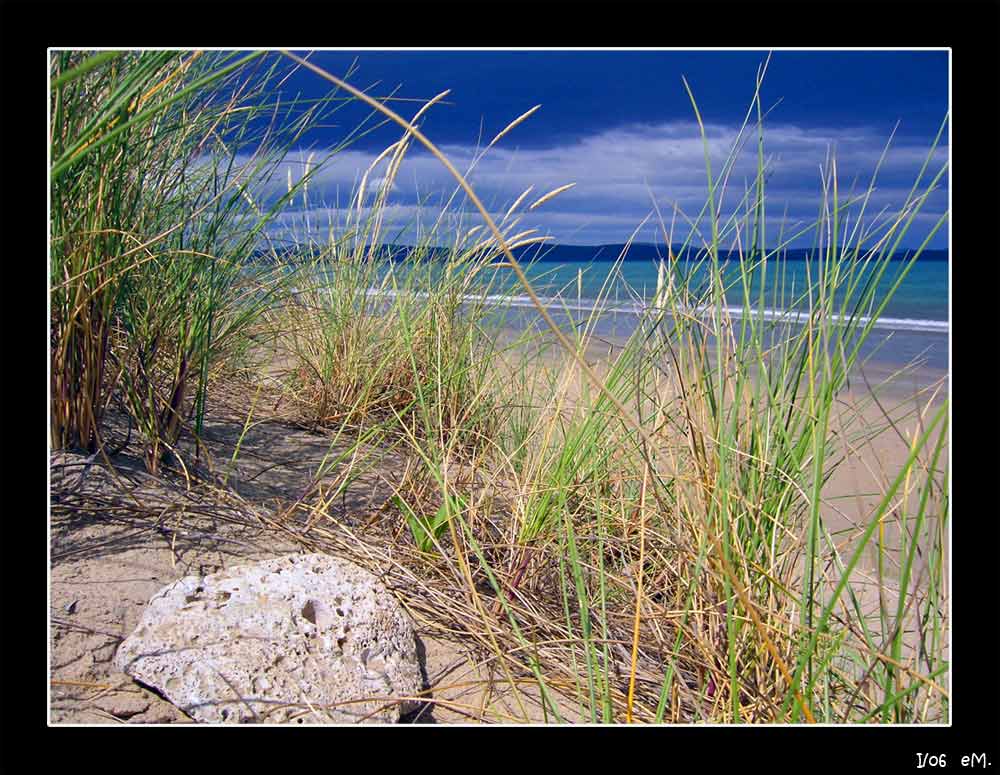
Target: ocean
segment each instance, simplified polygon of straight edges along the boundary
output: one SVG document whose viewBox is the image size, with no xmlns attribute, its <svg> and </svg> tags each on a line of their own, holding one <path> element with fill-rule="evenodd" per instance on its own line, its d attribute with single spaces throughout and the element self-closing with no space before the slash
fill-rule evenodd
<svg viewBox="0 0 1000 775">
<path fill-rule="evenodd" d="M 515 250 L 533 287 L 557 323 L 570 328 L 588 322 L 593 335 L 620 343 L 636 329 L 644 309 L 650 307 L 656 293 L 659 262 L 653 258 L 652 246 L 640 246 L 624 261 L 615 261 L 620 246 L 582 247 L 559 245 L 540 258 Z M 878 316 L 859 355 L 868 372 L 884 376 L 906 367 L 921 377 L 915 381 L 926 385 L 947 375 L 949 360 L 949 262 L 944 251 L 930 251 L 919 258 L 900 279 L 909 261 L 892 260 L 878 281 L 872 307 L 858 310 L 848 306 L 846 312 L 862 317 L 862 321 Z M 723 276 L 727 284 L 726 305 L 733 319 L 751 313 L 769 322 L 794 324 L 795 316 L 809 307 L 802 291 L 817 279 L 820 263 L 803 256 L 769 262 L 765 272 L 755 271 L 749 289 L 743 289 L 737 261 L 723 262 Z M 503 303 L 503 310 L 497 313 L 503 326 L 520 329 L 537 326 L 543 322 L 509 266 L 502 265 L 479 273 L 483 288 L 473 295 L 485 295 Z M 677 271 L 689 274 L 686 285 L 696 291 L 705 286 L 710 271 L 703 262 L 681 260 L 676 262 Z M 391 270 L 402 280 L 408 260 L 388 260 L 379 273 Z M 399 255 L 407 255 L 410 248 L 399 248 Z M 843 292 L 836 299 L 839 310 Z M 763 281 L 763 309 L 760 301 Z"/>
<path fill-rule="evenodd" d="M 862 318 L 869 319 L 888 296 L 888 302 L 878 316 L 860 356 L 879 372 L 892 371 L 911 364 L 938 377 L 948 370 L 949 293 L 947 260 L 918 260 L 900 281 L 899 277 L 907 262 L 891 261 L 876 287 L 873 309 L 858 310 Z M 527 265 L 527 274 L 535 290 L 560 324 L 583 321 L 596 310 L 594 334 L 615 339 L 627 337 L 637 326 L 642 308 L 652 303 L 657 287 L 658 266 L 654 260 L 628 260 L 617 264 L 611 260 L 585 261 L 537 261 Z M 802 293 L 820 269 L 817 261 L 789 260 L 770 264 L 764 277 L 764 320 L 794 320 L 794 310 L 804 310 L 809 306 Z M 761 272 L 755 273 L 748 293 L 742 286 L 737 265 L 723 269 L 727 284 L 726 305 L 733 317 L 760 313 Z M 494 270 L 495 291 L 511 287 L 509 324 L 518 327 L 531 324 L 538 316 L 529 297 L 519 290 L 510 268 Z M 707 280 L 708 268 L 682 261 L 677 264 L 681 272 L 690 272 L 689 287 L 698 288 Z M 838 309 L 843 294 L 837 295 Z"/>
</svg>

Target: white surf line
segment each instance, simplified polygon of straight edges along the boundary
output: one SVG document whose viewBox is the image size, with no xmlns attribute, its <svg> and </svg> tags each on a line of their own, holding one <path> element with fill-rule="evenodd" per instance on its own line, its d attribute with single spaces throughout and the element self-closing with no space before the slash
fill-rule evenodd
<svg viewBox="0 0 1000 775">
<path fill-rule="evenodd" d="M 938 333 L 948 333 L 949 327 L 948 321 L 905 318 L 881 317 L 872 325 L 874 329 Z M 463 295 L 463 301 L 467 303 L 480 302 L 503 302 L 506 306 L 520 308 L 534 308 L 530 296 L 482 295 Z M 765 309 L 761 312 L 750 310 L 748 315 L 761 316 L 764 320 L 798 324 L 802 324 L 809 318 L 805 311 Z M 670 310 L 666 308 L 658 308 L 651 304 L 632 303 L 624 305 L 606 305 L 599 308 L 600 313 L 639 314 L 649 311 L 662 311 L 669 314 Z M 554 311 L 566 310 L 590 312 L 595 311 L 595 305 L 549 297 L 539 298 Z M 403 294 L 395 290 L 371 288 L 366 291 L 368 296 L 382 296 L 393 298 Z M 724 310 L 735 319 L 741 319 L 748 314 L 744 308 L 737 306 L 726 306 Z M 684 312 L 705 317 L 714 313 L 714 307 L 704 305 Z M 835 324 L 844 325 L 849 321 L 841 315 L 832 315 L 830 320 Z M 859 315 L 855 320 L 859 325 L 866 325 L 872 318 Z M 426 292 L 410 291 L 412 298 L 426 298 L 430 294 Z"/>
</svg>

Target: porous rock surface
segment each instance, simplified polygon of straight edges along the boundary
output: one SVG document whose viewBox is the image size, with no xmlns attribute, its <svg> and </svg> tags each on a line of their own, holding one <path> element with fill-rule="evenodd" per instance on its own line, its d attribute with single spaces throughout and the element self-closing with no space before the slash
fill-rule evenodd
<svg viewBox="0 0 1000 775">
<path fill-rule="evenodd" d="M 187 576 L 161 590 L 150 601 L 135 631 L 123 642 L 115 656 L 115 665 L 135 680 L 154 688 L 197 721 L 240 723 L 312 723 L 395 722 L 418 703 L 397 701 L 393 698 L 414 697 L 423 687 L 412 623 L 397 602 L 374 576 L 350 562 L 322 554 L 288 556 L 255 564 L 238 566 L 207 576 Z"/>
</svg>

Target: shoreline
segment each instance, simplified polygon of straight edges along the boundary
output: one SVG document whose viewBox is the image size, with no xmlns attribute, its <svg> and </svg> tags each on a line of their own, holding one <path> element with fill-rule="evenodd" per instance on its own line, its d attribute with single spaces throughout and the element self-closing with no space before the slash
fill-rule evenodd
<svg viewBox="0 0 1000 775">
<path fill-rule="evenodd" d="M 895 359 L 880 359 L 871 357 L 866 360 L 859 359 L 848 373 L 846 390 L 868 392 L 874 389 L 881 395 L 897 399 L 918 399 L 922 396 L 932 395 L 935 402 L 940 402 L 946 396 L 949 383 L 949 369 L 921 363 L 901 363 Z M 621 335 L 599 335 L 595 333 L 589 337 L 584 355 L 588 362 L 601 362 L 623 351 L 629 338 Z M 548 349 L 548 359 L 569 356 L 542 321 L 538 319 L 533 337 L 541 343 L 539 347 Z M 508 345 L 513 344 L 526 333 L 524 328 L 507 325 L 501 329 L 496 341 Z M 935 388 L 940 385 L 942 389 L 935 393 Z"/>
</svg>

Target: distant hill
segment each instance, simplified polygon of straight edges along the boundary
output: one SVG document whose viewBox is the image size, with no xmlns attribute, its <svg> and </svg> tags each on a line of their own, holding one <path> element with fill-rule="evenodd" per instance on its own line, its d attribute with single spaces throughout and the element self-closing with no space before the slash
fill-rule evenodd
<svg viewBox="0 0 1000 775">
<path fill-rule="evenodd" d="M 625 244 L 611 244 L 587 246 L 554 244 L 537 244 L 514 249 L 514 255 L 520 261 L 539 261 L 555 263 L 584 263 L 596 260 L 612 261 L 618 258 L 626 248 Z M 625 262 L 655 261 L 668 258 L 667 246 L 648 243 L 634 243 L 628 247 Z M 378 253 L 383 257 L 405 258 L 413 249 L 410 245 L 387 244 L 380 246 Z M 917 261 L 924 262 L 948 262 L 948 250 L 924 250 Z M 682 250 L 682 245 L 673 246 L 673 255 L 680 260 L 695 260 L 704 258 L 704 254 L 695 249 Z M 809 249 L 790 249 L 783 252 L 784 258 L 794 261 L 805 260 L 816 251 Z M 432 247 L 423 249 L 428 258 L 447 255 L 449 249 L 445 247 Z M 897 250 L 892 260 L 899 261 L 909 258 L 914 253 L 913 249 Z M 739 256 L 736 251 L 720 254 L 722 260 L 738 260 Z M 293 246 L 280 251 L 287 257 L 292 257 L 301 251 Z M 266 259 L 270 255 L 259 250 L 254 256 L 255 260 Z"/>
<path fill-rule="evenodd" d="M 535 258 L 542 261 L 563 263 L 582 262 L 593 260 L 616 260 L 627 247 L 623 244 L 615 244 L 583 246 L 551 244 L 551 245 L 532 246 L 514 251 L 516 258 Z M 646 243 L 632 243 L 625 257 L 625 261 L 653 261 L 667 258 L 668 254 L 666 246 Z M 689 260 L 703 258 L 705 254 L 689 248 L 685 253 L 680 245 L 672 247 L 674 256 L 680 260 Z M 924 250 L 918 261 L 948 261 L 948 250 Z M 789 260 L 805 260 L 816 251 L 806 249 L 785 250 L 782 255 Z M 893 260 L 904 260 L 912 256 L 914 250 L 900 250 L 893 256 Z M 735 251 L 720 254 L 721 259 L 738 260 L 739 254 Z"/>
</svg>

